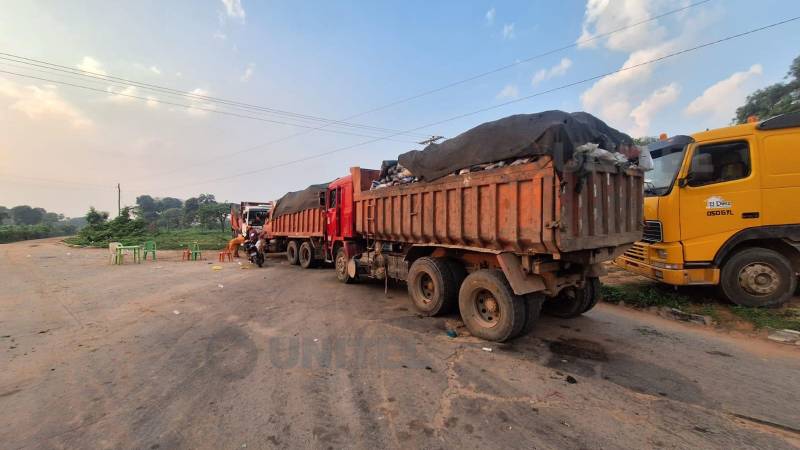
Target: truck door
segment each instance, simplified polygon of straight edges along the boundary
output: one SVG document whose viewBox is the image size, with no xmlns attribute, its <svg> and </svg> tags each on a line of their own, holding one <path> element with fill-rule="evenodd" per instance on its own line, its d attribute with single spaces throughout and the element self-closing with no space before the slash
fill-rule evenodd
<svg viewBox="0 0 800 450">
<path fill-rule="evenodd" d="M 757 160 L 753 154 L 754 140 L 746 138 L 739 139 L 705 143 L 693 146 L 687 159 L 689 165 L 683 178 L 679 180 L 680 190 L 680 229 L 685 261 L 705 262 L 711 261 L 722 244 L 736 232 L 744 228 L 761 225 L 761 212 L 760 180 L 757 174 Z"/>
<path fill-rule="evenodd" d="M 327 239 L 330 240 L 340 235 L 340 201 L 341 199 L 339 187 L 328 189 L 326 213 L 326 229 Z"/>
</svg>

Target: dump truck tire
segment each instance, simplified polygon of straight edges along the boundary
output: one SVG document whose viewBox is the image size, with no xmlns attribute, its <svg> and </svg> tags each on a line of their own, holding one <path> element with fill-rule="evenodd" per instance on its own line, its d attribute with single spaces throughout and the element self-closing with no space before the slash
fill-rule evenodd
<svg viewBox="0 0 800 450">
<path fill-rule="evenodd" d="M 601 299 L 602 295 L 600 279 L 596 277 L 592 277 L 587 279 L 586 284 L 587 288 L 592 289 L 589 302 L 584 308 L 583 313 L 585 313 L 594 308 Z"/>
<path fill-rule="evenodd" d="M 547 298 L 543 305 L 542 311 L 546 314 L 552 316 L 565 319 L 572 318 L 579 316 L 593 307 L 600 289 L 595 289 L 595 283 L 591 282 L 594 278 L 587 279 L 582 288 L 570 287 L 564 289 L 555 297 Z"/>
<path fill-rule="evenodd" d="M 286 253 L 287 258 L 288 262 L 292 265 L 298 265 L 299 261 L 299 250 L 298 246 L 297 241 L 290 241 L 287 246 Z"/>
<path fill-rule="evenodd" d="M 337 278 L 340 282 L 348 284 L 355 282 L 357 279 L 349 276 L 347 269 L 347 267 L 349 260 L 346 253 L 345 248 L 341 247 L 336 251 L 335 262 L 335 269 Z"/>
<path fill-rule="evenodd" d="M 778 252 L 764 248 L 747 248 L 736 253 L 725 262 L 720 273 L 720 282 L 719 289 L 724 297 L 736 305 L 751 307 L 776 307 L 786 302 L 791 298 L 797 287 L 797 279 L 792 268 L 790 261 Z"/>
<path fill-rule="evenodd" d="M 316 261 L 314 258 L 314 252 L 310 242 L 307 241 L 302 243 L 299 249 L 298 254 L 298 258 L 299 264 L 302 268 L 307 269 L 312 268 L 316 266 Z"/>
<path fill-rule="evenodd" d="M 488 340 L 498 342 L 503 342 L 514 337 L 520 333 L 525 325 L 527 312 L 524 298 L 515 295 L 504 275 L 496 270 L 483 269 L 470 273 L 462 283 L 459 293 L 459 308 L 462 319 L 472 335 Z"/>
<path fill-rule="evenodd" d="M 539 292 L 525 295 L 525 300 L 526 313 L 525 322 L 518 336 L 523 336 L 529 334 L 535 327 L 541 315 L 542 306 L 545 300 L 545 296 Z"/>
<path fill-rule="evenodd" d="M 428 316 L 433 316 L 453 310 L 457 303 L 459 286 L 455 279 L 454 269 L 444 258 L 421 257 L 414 262 L 409 270 L 407 280 L 408 292 L 416 309 L 422 314 Z"/>
</svg>

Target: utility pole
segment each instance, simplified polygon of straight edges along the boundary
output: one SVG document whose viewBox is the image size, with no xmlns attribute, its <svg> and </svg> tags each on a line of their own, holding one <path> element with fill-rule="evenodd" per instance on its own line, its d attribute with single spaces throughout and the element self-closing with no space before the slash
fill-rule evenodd
<svg viewBox="0 0 800 450">
<path fill-rule="evenodd" d="M 424 140 L 418 143 L 418 144 L 423 145 L 428 145 L 434 143 L 439 140 L 444 139 L 444 137 L 442 136 L 433 135 L 428 139 Z"/>
<path fill-rule="evenodd" d="M 118 196 L 118 216 L 121 215 L 121 190 L 120 183 L 117 184 Z"/>
</svg>

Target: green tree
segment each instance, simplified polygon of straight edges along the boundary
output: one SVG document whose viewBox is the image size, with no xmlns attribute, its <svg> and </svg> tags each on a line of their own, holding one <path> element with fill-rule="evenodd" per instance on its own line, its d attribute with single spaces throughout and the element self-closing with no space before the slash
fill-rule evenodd
<svg viewBox="0 0 800 450">
<path fill-rule="evenodd" d="M 641 146 L 645 146 L 653 143 L 658 141 L 659 139 L 657 137 L 653 136 L 641 136 L 643 137 L 634 138 L 633 141 L 635 145 Z"/>
<path fill-rule="evenodd" d="M 161 213 L 169 209 L 177 208 L 179 209 L 183 206 L 183 202 L 179 199 L 170 197 L 165 197 L 158 200 L 158 209 Z"/>
<path fill-rule="evenodd" d="M 215 199 L 215 195 L 213 194 L 200 194 L 198 197 L 198 201 L 200 205 L 208 204 L 212 204 L 217 203 Z"/>
<path fill-rule="evenodd" d="M 183 217 L 182 221 L 184 226 L 190 226 L 197 221 L 197 216 L 200 205 L 198 198 L 192 197 L 187 199 L 184 203 L 183 210 Z"/>
<path fill-rule="evenodd" d="M 11 213 L 9 209 L 5 207 L 1 206 L 0 207 L 0 225 L 1 225 L 7 220 L 11 218 Z"/>
<path fill-rule="evenodd" d="M 11 213 L 14 223 L 18 225 L 33 225 L 41 223 L 45 210 L 41 208 L 33 208 L 27 205 L 20 205 L 12 208 Z"/>
<path fill-rule="evenodd" d="M 227 218 L 230 212 L 230 204 L 226 203 L 207 203 L 202 205 L 201 205 L 198 211 L 198 216 L 201 223 L 208 228 L 217 224 L 219 224 L 221 231 L 226 231 L 225 227 Z"/>
<path fill-rule="evenodd" d="M 91 226 L 97 226 L 102 224 L 106 222 L 109 216 L 109 212 L 100 212 L 96 210 L 93 206 L 91 206 L 85 217 L 87 223 Z"/>
<path fill-rule="evenodd" d="M 158 204 L 156 200 L 149 195 L 141 195 L 136 198 L 136 213 L 138 217 L 142 218 L 145 222 L 150 223 L 155 222 L 158 216 Z"/>
<path fill-rule="evenodd" d="M 737 109 L 733 122 L 740 124 L 745 123 L 750 116 L 755 116 L 762 120 L 776 115 L 800 111 L 800 55 L 793 60 L 785 79 L 785 83 L 780 82 L 755 91 L 747 97 L 745 104 Z"/>
<path fill-rule="evenodd" d="M 52 225 L 64 220 L 64 216 L 65 215 L 51 212 L 45 212 L 42 218 L 42 223 L 46 225 Z"/>
<path fill-rule="evenodd" d="M 163 226 L 167 229 L 176 229 L 180 227 L 183 215 L 183 211 L 179 208 L 170 208 L 162 212 L 159 217 L 159 226 Z"/>
</svg>

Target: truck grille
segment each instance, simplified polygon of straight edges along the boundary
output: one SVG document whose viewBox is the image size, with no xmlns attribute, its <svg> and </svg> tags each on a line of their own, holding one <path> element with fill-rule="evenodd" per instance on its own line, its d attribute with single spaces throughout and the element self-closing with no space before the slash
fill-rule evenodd
<svg viewBox="0 0 800 450">
<path fill-rule="evenodd" d="M 654 243 L 661 242 L 663 238 L 662 235 L 662 224 L 658 221 L 645 221 L 642 240 L 649 243 Z"/>
<path fill-rule="evenodd" d="M 646 259 L 646 254 L 647 250 L 642 244 L 634 243 L 631 248 L 627 250 L 623 255 L 631 259 L 644 262 Z"/>
</svg>

